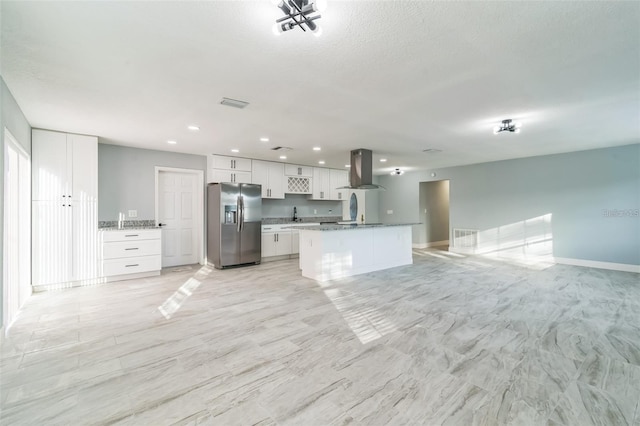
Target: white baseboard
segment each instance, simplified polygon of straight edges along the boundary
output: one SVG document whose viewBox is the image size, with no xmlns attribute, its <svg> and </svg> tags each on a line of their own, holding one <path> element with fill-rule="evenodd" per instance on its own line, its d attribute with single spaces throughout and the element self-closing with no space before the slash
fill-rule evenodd
<svg viewBox="0 0 640 426">
<path fill-rule="evenodd" d="M 595 261 L 578 259 L 564 258 L 555 257 L 554 260 L 557 263 L 561 264 L 601 269 L 614 270 L 628 272 L 640 273 L 640 265 L 625 264 L 608 262 Z"/>
<path fill-rule="evenodd" d="M 449 244 L 449 240 L 443 240 L 441 241 L 432 242 L 426 243 L 416 243 L 412 244 L 412 248 L 421 249 L 431 247 L 447 245 Z"/>
</svg>

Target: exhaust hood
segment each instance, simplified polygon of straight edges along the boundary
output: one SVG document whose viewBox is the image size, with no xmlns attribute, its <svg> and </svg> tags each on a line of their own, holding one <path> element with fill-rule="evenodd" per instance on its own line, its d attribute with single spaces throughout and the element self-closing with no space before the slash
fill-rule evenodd
<svg viewBox="0 0 640 426">
<path fill-rule="evenodd" d="M 372 164 L 373 160 L 371 150 L 359 148 L 361 149 L 351 150 L 350 169 L 350 185 L 338 189 L 382 190 L 387 189 L 380 185 L 373 184 Z"/>
</svg>

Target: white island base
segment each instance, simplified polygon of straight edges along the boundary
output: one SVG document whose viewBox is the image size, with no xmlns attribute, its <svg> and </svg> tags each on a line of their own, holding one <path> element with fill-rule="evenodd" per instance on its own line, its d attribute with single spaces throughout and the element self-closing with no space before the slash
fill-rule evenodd
<svg viewBox="0 0 640 426">
<path fill-rule="evenodd" d="M 412 264 L 412 248 L 411 225 L 377 226 L 369 226 L 365 225 L 356 227 L 309 227 L 310 229 L 300 228 L 300 245 L 299 264 L 303 276 L 319 281 L 324 281 L 366 273 L 404 265 Z"/>
</svg>

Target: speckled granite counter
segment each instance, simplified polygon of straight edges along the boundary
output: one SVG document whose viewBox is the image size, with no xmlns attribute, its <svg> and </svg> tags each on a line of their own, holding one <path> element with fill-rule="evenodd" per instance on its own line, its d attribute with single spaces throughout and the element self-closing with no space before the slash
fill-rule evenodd
<svg viewBox="0 0 640 426">
<path fill-rule="evenodd" d="M 99 227 L 98 230 L 101 231 L 124 231 L 135 230 L 156 229 L 161 229 L 161 227 L 155 226 L 124 226 L 120 228 L 116 226 L 107 226 L 105 227 Z"/>
<path fill-rule="evenodd" d="M 372 228 L 388 227 L 409 226 L 416 225 L 420 223 L 372 223 L 370 224 L 334 224 L 312 225 L 307 226 L 301 225 L 296 225 L 296 229 L 302 230 L 317 231 L 335 231 L 354 230 Z"/>
</svg>

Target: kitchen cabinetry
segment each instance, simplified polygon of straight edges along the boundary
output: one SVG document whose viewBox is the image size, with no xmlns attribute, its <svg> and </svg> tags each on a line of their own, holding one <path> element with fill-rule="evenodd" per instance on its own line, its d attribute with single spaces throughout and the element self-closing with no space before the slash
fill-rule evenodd
<svg viewBox="0 0 640 426">
<path fill-rule="evenodd" d="M 338 200 L 342 201 L 347 199 L 349 189 L 336 189 L 349 185 L 349 179 L 347 171 L 334 169 L 330 169 L 330 199 L 334 200 Z"/>
<path fill-rule="evenodd" d="M 34 287 L 47 286 L 62 284 L 82 284 L 98 277 L 97 204 L 98 187 L 97 182 L 98 156 L 97 137 L 70 134 L 34 129 L 32 135 L 32 283 Z"/>
<path fill-rule="evenodd" d="M 291 254 L 291 230 L 283 230 L 276 232 L 262 232 L 262 257 L 267 257 L 285 255 Z"/>
<path fill-rule="evenodd" d="M 218 182 L 243 183 L 251 183 L 252 175 L 252 160 L 247 158 L 231 157 L 215 155 L 212 155 L 207 158 L 208 162 L 207 173 L 207 183 Z"/>
<path fill-rule="evenodd" d="M 252 183 L 262 185 L 262 198 L 277 199 L 284 199 L 284 164 L 282 163 L 263 161 L 254 160 L 252 166 Z"/>
<path fill-rule="evenodd" d="M 284 171 L 286 176 L 313 177 L 313 167 L 291 164 L 285 164 L 285 168 Z"/>
<path fill-rule="evenodd" d="M 329 200 L 331 195 L 330 186 L 330 169 L 322 168 L 313 168 L 313 177 L 312 184 L 313 188 L 312 195 L 308 198 L 315 200 Z"/>
<path fill-rule="evenodd" d="M 267 258 L 276 256 L 295 255 L 299 254 L 299 230 L 294 227 L 299 226 L 319 225 L 319 223 L 314 223 L 294 224 L 290 223 L 286 224 L 262 225 L 262 258 Z"/>
<path fill-rule="evenodd" d="M 101 248 L 100 252 L 101 264 L 101 275 L 105 277 L 107 281 L 112 281 L 156 275 L 160 275 L 161 265 L 161 229 L 148 229 L 138 230 L 132 229 L 130 230 L 107 230 L 101 232 Z"/>
</svg>

